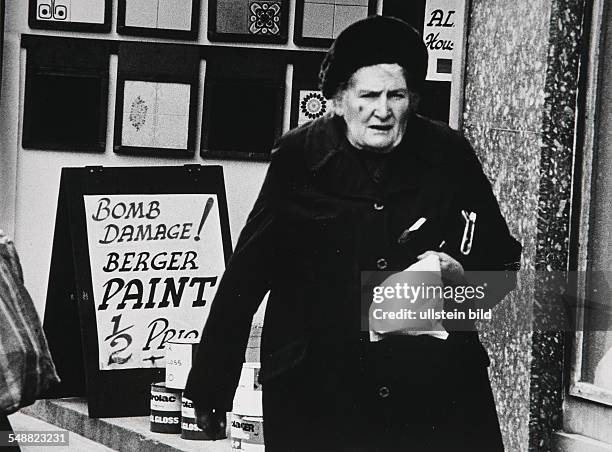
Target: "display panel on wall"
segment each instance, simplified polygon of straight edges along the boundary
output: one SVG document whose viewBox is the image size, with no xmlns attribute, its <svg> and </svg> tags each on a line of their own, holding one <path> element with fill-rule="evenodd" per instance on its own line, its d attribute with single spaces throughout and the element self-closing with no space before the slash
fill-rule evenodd
<svg viewBox="0 0 612 452">
<path fill-rule="evenodd" d="M 204 98 L 204 120 L 202 130 L 202 144 L 201 155 L 205 157 L 215 157 L 245 159 L 267 159 L 275 139 L 279 137 L 282 131 L 285 92 L 284 85 L 286 63 L 269 52 L 252 49 L 237 49 L 208 56 Z"/>
<path fill-rule="evenodd" d="M 211 41 L 244 42 L 286 43 L 288 37 L 287 26 L 288 20 L 289 0 L 209 0 L 208 36 Z"/>
<path fill-rule="evenodd" d="M 81 31 L 102 32 L 110 31 L 111 27 L 112 0 L 29 0 L 29 25 L 31 28 L 46 29 L 55 29 Z"/>
<path fill-rule="evenodd" d="M 143 153 L 157 155 L 192 155 L 195 147 L 195 124 L 197 113 L 197 102 L 199 57 L 196 49 L 178 46 L 131 43 L 122 43 L 119 50 L 119 63 L 117 89 L 114 147 L 116 152 L 127 153 Z"/>
<path fill-rule="evenodd" d="M 30 41 L 27 46 L 26 78 L 25 87 L 22 144 L 25 149 L 43 149 L 103 152 L 105 148 L 108 88 L 109 42 L 77 40 L 45 37 Z"/>
<path fill-rule="evenodd" d="M 121 34 L 182 39 L 197 39 L 199 27 L 200 9 L 200 0 L 118 0 L 117 32 Z"/>
<path fill-rule="evenodd" d="M 329 47 L 340 32 L 353 23 L 376 13 L 376 0 L 296 0 L 296 10 L 294 40 L 295 44 Z"/>
<path fill-rule="evenodd" d="M 292 94 L 291 117 L 291 127 L 301 126 L 306 123 L 319 118 L 329 112 L 331 108 L 331 101 L 325 99 L 318 86 L 318 74 L 323 55 L 301 59 L 294 63 Z"/>
</svg>

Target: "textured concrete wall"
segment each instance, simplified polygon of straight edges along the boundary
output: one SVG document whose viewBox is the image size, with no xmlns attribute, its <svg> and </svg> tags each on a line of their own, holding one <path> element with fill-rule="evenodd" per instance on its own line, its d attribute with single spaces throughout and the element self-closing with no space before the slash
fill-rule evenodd
<svg viewBox="0 0 612 452">
<path fill-rule="evenodd" d="M 562 342 L 557 335 L 533 335 L 516 325 L 525 325 L 532 310 L 533 302 L 543 295 L 536 282 L 536 272 L 567 269 L 574 127 L 579 50 L 583 13 L 582 0 L 518 0 L 511 2 L 500 0 L 472 0 L 469 28 L 464 118 L 465 133 L 474 146 L 492 183 L 512 232 L 524 245 L 519 287 L 497 309 L 495 320 L 483 326 L 481 336 L 491 355 L 490 372 L 507 451 L 548 450 L 550 431 L 557 423 L 561 397 Z"/>
<path fill-rule="evenodd" d="M 512 233 L 523 243 L 524 249 L 519 289 L 510 295 L 497 309 L 494 321 L 483 326 L 481 336 L 488 349 L 492 361 L 490 372 L 506 449 L 515 452 L 527 450 L 528 435 L 531 338 L 528 332 L 517 331 L 516 324 L 525 324 L 534 289 L 530 282 L 535 272 L 536 230 L 537 226 L 535 213 L 538 205 L 538 196 L 542 118 L 544 102 L 545 71 L 548 48 L 549 1 L 518 0 L 514 2 L 483 0 L 474 0 L 472 4 L 468 42 L 464 120 L 465 133 L 474 146 L 492 183 Z"/>
</svg>

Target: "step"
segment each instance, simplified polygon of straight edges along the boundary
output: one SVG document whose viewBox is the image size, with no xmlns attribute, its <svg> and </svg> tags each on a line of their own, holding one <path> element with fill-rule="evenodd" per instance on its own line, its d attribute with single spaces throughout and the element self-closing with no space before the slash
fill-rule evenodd
<svg viewBox="0 0 612 452">
<path fill-rule="evenodd" d="M 151 452 L 190 451 L 209 452 L 231 452 L 231 443 L 229 439 L 214 441 L 203 441 L 182 439 L 179 434 L 166 434 L 150 432 L 149 416 L 133 417 L 91 419 L 88 415 L 87 401 L 82 398 L 67 398 L 69 399 L 40 400 L 30 407 L 24 408 L 21 412 L 77 434 L 118 451 L 135 452 L 142 451 Z"/>
</svg>

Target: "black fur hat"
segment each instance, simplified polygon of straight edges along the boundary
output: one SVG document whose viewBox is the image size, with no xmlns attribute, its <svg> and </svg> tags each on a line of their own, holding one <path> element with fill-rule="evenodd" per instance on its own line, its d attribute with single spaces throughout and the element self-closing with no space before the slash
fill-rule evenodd
<svg viewBox="0 0 612 452">
<path fill-rule="evenodd" d="M 330 99 L 334 97 L 339 89 L 343 87 L 355 71 L 362 67 L 385 63 L 396 63 L 404 68 L 407 81 L 409 87 L 418 91 L 425 78 L 427 69 L 428 55 L 426 47 L 419 32 L 410 25 L 397 18 L 381 16 L 372 16 L 354 23 L 341 32 L 332 45 L 322 63 L 319 75 L 320 88 L 326 98 Z"/>
</svg>

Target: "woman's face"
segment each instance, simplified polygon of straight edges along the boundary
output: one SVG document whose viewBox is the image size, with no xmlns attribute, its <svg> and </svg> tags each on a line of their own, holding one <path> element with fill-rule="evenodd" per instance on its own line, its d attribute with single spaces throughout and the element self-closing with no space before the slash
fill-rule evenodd
<svg viewBox="0 0 612 452">
<path fill-rule="evenodd" d="M 359 149 L 366 149 L 378 152 L 388 152 L 400 143 L 404 134 L 408 117 L 415 107 L 416 97 L 408 90 L 402 67 L 397 64 L 380 64 L 360 68 L 352 76 L 344 90 L 340 92 L 334 101 L 334 112 L 344 118 L 347 128 L 347 138 L 352 145 Z"/>
</svg>

